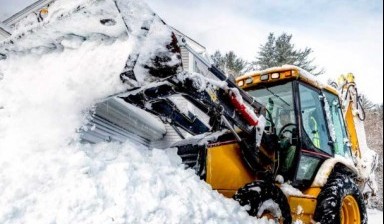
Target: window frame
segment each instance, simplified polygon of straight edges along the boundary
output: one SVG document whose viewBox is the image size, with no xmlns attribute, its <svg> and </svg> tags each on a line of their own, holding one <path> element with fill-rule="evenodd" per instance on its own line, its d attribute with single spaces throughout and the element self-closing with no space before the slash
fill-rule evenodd
<svg viewBox="0 0 384 224">
<path fill-rule="evenodd" d="M 340 127 L 342 132 L 343 137 L 349 139 L 349 133 L 348 133 L 344 117 L 342 109 L 342 104 L 340 100 L 339 96 L 332 93 L 330 91 L 324 90 L 323 93 L 324 97 L 328 100 L 327 95 L 327 94 L 333 96 L 337 99 L 339 106 L 338 110 L 340 121 L 340 123 L 342 127 Z M 336 142 L 335 143 L 334 141 L 333 148 L 333 154 L 336 155 L 336 154 L 344 157 L 345 158 L 352 158 L 352 150 L 350 145 L 346 144 L 346 149 L 344 149 L 344 155 L 337 154 L 336 151 Z M 331 118 L 332 125 L 335 126 L 333 119 Z M 348 157 L 345 156 L 345 153 L 349 153 Z M 328 101 L 328 104 L 330 104 L 333 103 Z M 336 136 L 335 137 L 337 138 L 337 134 L 335 133 Z M 337 140 L 336 138 L 335 141 L 338 141 Z M 332 111 L 329 112 L 332 113 Z"/>
<path fill-rule="evenodd" d="M 299 96 L 298 101 L 299 105 L 298 109 L 297 114 L 300 114 L 300 121 L 301 127 L 300 125 L 301 132 L 300 139 L 301 139 L 303 144 L 301 146 L 306 148 L 307 149 L 318 153 L 322 153 L 332 157 L 334 156 L 334 147 L 332 143 L 332 139 L 330 133 L 327 116 L 324 108 L 325 106 L 324 99 L 320 99 L 323 97 L 322 91 L 307 84 L 303 82 L 299 82 L 297 91 L 296 91 Z M 325 130 L 324 132 L 326 136 L 329 149 L 328 151 L 323 148 L 317 147 L 314 145 L 312 141 L 311 140 L 312 145 L 306 145 L 306 142 L 303 141 L 304 140 L 308 137 L 307 133 L 305 129 L 304 124 L 302 113 L 302 105 L 301 98 L 300 85 L 309 89 L 312 91 L 316 92 L 319 97 L 319 100 L 321 108 L 321 114 L 325 123 Z"/>
<path fill-rule="evenodd" d="M 321 105 L 321 109 L 324 120 L 326 123 L 325 127 L 326 129 L 325 133 L 329 143 L 331 139 L 330 132 L 326 115 L 326 113 L 324 108 L 325 104 L 323 99 L 321 101 L 322 91 L 302 81 L 294 81 L 293 89 L 295 100 L 295 105 L 296 121 L 298 125 L 299 136 L 298 149 L 295 156 L 296 166 L 294 169 L 294 175 L 292 185 L 300 189 L 304 189 L 310 186 L 316 176 L 319 169 L 323 162 L 328 159 L 334 157 L 334 148 L 333 143 L 329 146 L 331 153 L 329 153 L 322 149 L 315 147 L 309 147 L 308 142 L 309 137 L 304 129 L 302 112 L 302 105 L 301 98 L 300 85 L 305 87 L 317 93 Z M 314 171 L 309 179 L 299 179 L 298 177 L 303 175 L 299 173 L 301 168 L 299 166 L 303 156 L 305 158 L 311 157 L 320 161 L 314 166 Z M 311 140 L 312 146 L 313 144 Z"/>
</svg>

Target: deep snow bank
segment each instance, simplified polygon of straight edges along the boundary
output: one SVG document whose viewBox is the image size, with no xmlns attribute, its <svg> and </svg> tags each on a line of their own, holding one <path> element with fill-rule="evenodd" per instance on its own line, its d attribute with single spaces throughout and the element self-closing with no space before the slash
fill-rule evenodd
<svg viewBox="0 0 384 224">
<path fill-rule="evenodd" d="M 145 147 L 131 143 L 117 144 L 82 145 L 78 143 L 77 129 L 86 123 L 89 112 L 94 104 L 104 97 L 124 89 L 118 75 L 125 62 L 122 58 L 127 53 L 122 40 L 104 42 L 99 39 L 86 40 L 75 48 L 53 51 L 42 56 L 38 54 L 15 54 L 0 62 L 0 71 L 2 75 L 0 84 L 0 223 L 232 223 L 250 223 L 258 221 L 249 216 L 236 202 L 224 198 L 199 179 L 191 170 L 184 170 L 180 160 L 175 153 L 156 150 L 150 151 Z M 91 61 L 98 61 L 101 56 L 105 60 L 102 66 Z"/>
<path fill-rule="evenodd" d="M 256 222 L 236 202 L 224 198 L 195 176 L 192 170 L 184 170 L 180 160 L 174 153 L 157 150 L 151 151 L 141 146 L 130 143 L 118 144 L 81 145 L 77 142 L 78 138 L 76 130 L 84 124 L 90 108 L 100 99 L 123 89 L 115 67 L 121 68 L 120 56 L 123 42 L 118 41 L 106 44 L 92 40 L 84 42 L 78 49 L 66 49 L 61 52 L 53 52 L 42 57 L 33 54 L 23 55 L 15 55 L 9 60 L 0 62 L 0 70 L 4 75 L 0 83 L 0 125 L 0 223 L 186 223 L 247 223 Z M 111 66 L 106 68 L 87 64 L 100 54 L 107 55 Z"/>
<path fill-rule="evenodd" d="M 0 223 L 250 223 L 258 221 L 248 216 L 244 209 L 232 200 L 224 198 L 195 176 L 192 170 L 185 170 L 175 153 L 156 150 L 150 151 L 145 147 L 127 142 L 123 144 L 107 143 L 95 145 L 82 145 L 78 143 L 78 129 L 84 125 L 94 104 L 106 96 L 125 90 L 118 77 L 132 48 L 124 43 L 126 36 L 116 39 L 107 39 L 103 36 L 95 36 L 89 39 L 80 41 L 76 38 L 65 39 L 61 48 L 37 48 L 29 49 L 28 40 L 22 43 L 25 49 L 9 54 L 7 60 L 0 61 L 0 214 Z"/>
</svg>

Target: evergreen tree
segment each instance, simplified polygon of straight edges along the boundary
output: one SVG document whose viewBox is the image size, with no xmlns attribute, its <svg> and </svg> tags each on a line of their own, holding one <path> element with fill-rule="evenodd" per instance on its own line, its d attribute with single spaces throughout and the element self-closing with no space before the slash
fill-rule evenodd
<svg viewBox="0 0 384 224">
<path fill-rule="evenodd" d="M 276 38 L 273 33 L 270 33 L 266 43 L 260 47 L 259 55 L 256 59 L 256 61 L 251 63 L 259 69 L 268 69 L 266 68 L 281 66 L 285 64 L 289 64 L 297 66 L 302 68 L 306 70 L 315 75 L 319 75 L 324 73 L 323 69 L 317 72 L 315 71 L 317 67 L 311 63 L 313 63 L 313 59 L 309 59 L 309 55 L 313 52 L 311 48 L 306 47 L 304 50 L 298 49 L 300 50 L 295 49 L 295 45 L 291 43 L 292 35 L 284 33 Z"/>
<path fill-rule="evenodd" d="M 258 69 L 264 69 L 275 66 L 277 64 L 277 60 L 276 56 L 275 47 L 276 38 L 274 37 L 273 33 L 270 33 L 268 37 L 268 39 L 266 43 L 260 47 L 259 56 L 258 58 L 257 56 L 257 61 L 252 64 L 258 65 L 256 64 L 258 64 L 260 68 Z"/>
<path fill-rule="evenodd" d="M 224 67 L 225 63 L 224 58 L 221 53 L 221 52 L 217 50 L 212 56 L 211 54 L 211 59 L 213 60 L 213 64 L 217 67 L 224 71 Z"/>
<path fill-rule="evenodd" d="M 234 76 L 234 77 L 238 76 L 242 74 L 241 71 L 246 67 L 247 63 L 247 62 L 239 57 L 232 51 L 227 52 L 224 56 L 222 55 L 220 51 L 216 51 L 211 57 L 213 61 L 215 66 L 222 70 L 225 74 Z"/>
</svg>

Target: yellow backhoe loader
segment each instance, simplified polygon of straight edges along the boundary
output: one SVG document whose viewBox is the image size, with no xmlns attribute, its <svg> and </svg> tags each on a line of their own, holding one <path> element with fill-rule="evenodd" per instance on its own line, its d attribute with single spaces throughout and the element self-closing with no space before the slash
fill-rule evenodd
<svg viewBox="0 0 384 224">
<path fill-rule="evenodd" d="M 18 25 L 12 36 L 0 44 L 0 74 L 6 78 L 10 73 L 6 66 L 22 66 L 24 56 L 34 54 L 42 59 L 36 62 L 40 68 L 55 71 L 44 58 L 48 55 L 57 55 L 57 60 L 63 60 L 63 69 L 66 65 L 60 53 L 82 51 L 82 59 L 89 60 L 88 54 L 95 55 L 90 62 L 79 61 L 79 66 L 99 66 L 108 69 L 125 84 L 126 90 L 110 96 L 96 104 L 88 128 L 82 130 L 82 142 L 90 144 L 107 141 L 123 142 L 128 139 L 137 141 L 143 144 L 177 148 L 177 152 L 186 167 L 194 169 L 199 177 L 211 185 L 213 189 L 247 206 L 249 215 L 259 217 L 266 216 L 280 223 L 291 223 L 299 219 L 304 223 L 319 222 L 323 224 L 352 223 L 367 224 L 367 215 L 362 188 L 369 178 L 359 170 L 359 159 L 364 152 L 356 123 L 365 115 L 359 106 L 359 99 L 352 76 L 343 76 L 338 88 L 321 84 L 314 76 L 296 66 L 285 66 L 247 74 L 233 81 L 195 50 L 184 36 L 169 27 L 143 1 L 129 0 L 83 0 L 75 1 L 54 1 L 44 12 L 44 17 L 33 23 L 29 21 Z M 194 71 L 187 70 L 181 52 L 185 52 L 194 57 L 189 67 L 194 67 Z M 119 53 L 113 54 L 104 50 L 112 47 Z"/>
</svg>

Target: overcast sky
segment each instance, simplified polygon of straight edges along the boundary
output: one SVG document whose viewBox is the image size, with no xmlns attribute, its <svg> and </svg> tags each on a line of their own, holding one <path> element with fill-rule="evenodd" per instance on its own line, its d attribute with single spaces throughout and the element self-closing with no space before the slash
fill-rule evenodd
<svg viewBox="0 0 384 224">
<path fill-rule="evenodd" d="M 166 22 L 207 47 L 211 53 L 218 49 L 224 52 L 232 50 L 245 59 L 251 61 L 256 57 L 260 45 L 266 42 L 269 33 L 273 32 L 277 35 L 286 32 L 293 35 L 293 42 L 297 48 L 309 47 L 313 49 L 312 56 L 316 65 L 325 68 L 326 74 L 322 75 L 321 79 L 336 78 L 341 74 L 351 72 L 355 74 L 359 90 L 368 96 L 368 98 L 377 103 L 383 103 L 383 0 L 377 0 L 245 0 L 238 1 L 234 0 L 195 0 L 191 1 L 171 0 L 149 0 L 149 4 Z"/>
<path fill-rule="evenodd" d="M 375 103 L 383 103 L 383 0 L 242 0 L 147 0 L 148 4 L 169 24 L 192 38 L 207 47 L 208 52 L 212 53 L 218 49 L 224 52 L 232 50 L 244 59 L 251 61 L 256 57 L 260 45 L 265 42 L 269 33 L 274 32 L 277 36 L 284 32 L 293 35 L 293 42 L 297 48 L 311 47 L 314 52 L 310 55 L 315 59 L 314 63 L 326 70 L 326 74 L 322 75 L 321 79 L 336 78 L 341 74 L 351 72 L 355 74 L 359 90 L 365 94 Z M 35 1 L 32 0 L 0 0 L 0 19 L 4 19 Z"/>
<path fill-rule="evenodd" d="M 12 15 L 28 6 L 29 5 L 37 1 L 35 0 L 0 0 L 0 21 L 3 21 Z"/>
</svg>

